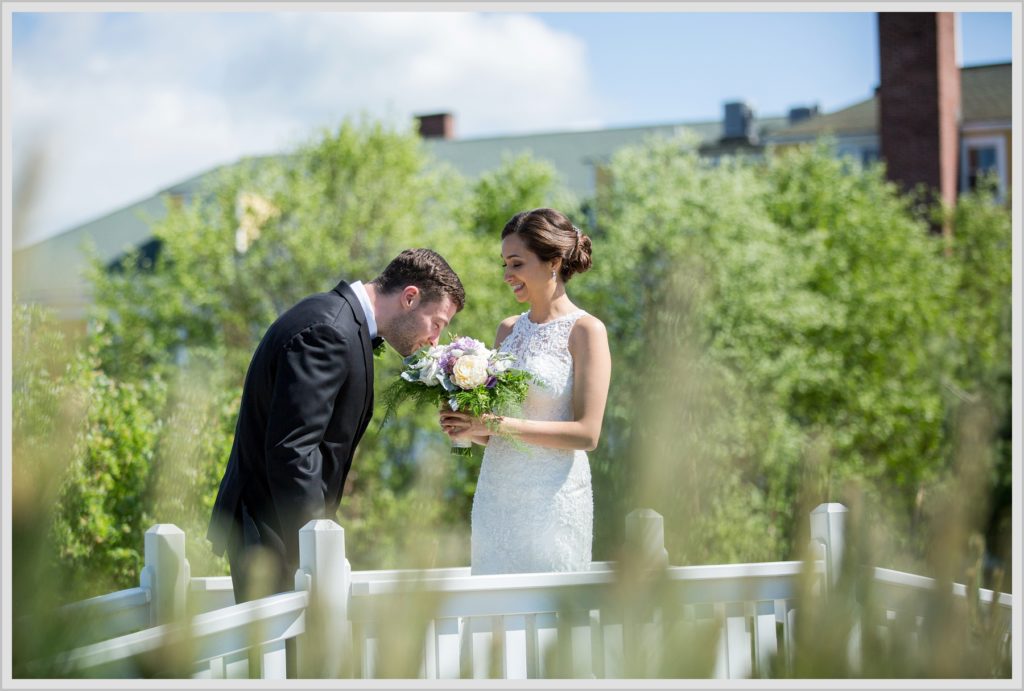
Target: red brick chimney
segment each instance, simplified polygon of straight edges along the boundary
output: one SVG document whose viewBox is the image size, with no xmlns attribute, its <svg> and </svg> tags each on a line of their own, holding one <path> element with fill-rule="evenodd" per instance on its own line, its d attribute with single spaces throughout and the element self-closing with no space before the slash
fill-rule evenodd
<svg viewBox="0 0 1024 691">
<path fill-rule="evenodd" d="M 949 13 L 909 12 L 905 13 L 879 12 L 878 18 L 880 62 L 879 113 L 880 151 L 886 162 L 889 177 L 909 190 L 919 183 L 924 183 L 938 191 L 945 203 L 954 204 L 957 196 L 960 104 L 961 100 L 960 70 L 956 62 L 955 14 Z"/>
<path fill-rule="evenodd" d="M 429 114 L 416 116 L 418 132 L 422 138 L 437 138 L 449 140 L 454 138 L 454 119 L 451 113 L 445 113 Z"/>
</svg>

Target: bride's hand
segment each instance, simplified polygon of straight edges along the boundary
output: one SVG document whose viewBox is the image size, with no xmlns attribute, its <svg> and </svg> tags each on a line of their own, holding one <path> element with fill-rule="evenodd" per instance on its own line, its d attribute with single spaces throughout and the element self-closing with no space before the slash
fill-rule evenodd
<svg viewBox="0 0 1024 691">
<path fill-rule="evenodd" d="M 469 425 L 461 419 L 451 419 L 448 416 L 453 414 L 448 409 L 441 409 L 439 416 L 439 424 L 442 430 L 453 440 L 466 436 Z"/>
<path fill-rule="evenodd" d="M 463 412 L 443 411 L 440 414 L 440 423 L 442 427 L 451 437 L 467 435 L 472 436 L 487 436 L 494 432 L 487 424 L 484 417 L 488 418 L 493 416 L 475 417 Z"/>
<path fill-rule="evenodd" d="M 474 436 L 466 432 L 458 432 L 454 433 L 448 433 L 449 440 L 453 442 L 462 441 L 474 441 Z"/>
</svg>

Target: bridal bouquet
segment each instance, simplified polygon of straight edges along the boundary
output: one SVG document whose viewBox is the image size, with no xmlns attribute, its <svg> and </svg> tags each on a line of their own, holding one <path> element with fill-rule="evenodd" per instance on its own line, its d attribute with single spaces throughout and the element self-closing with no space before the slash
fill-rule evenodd
<svg viewBox="0 0 1024 691">
<path fill-rule="evenodd" d="M 458 337 L 448 344 L 424 348 L 403 360 L 403 370 L 398 379 L 390 384 L 383 393 L 385 409 L 384 420 L 388 419 L 397 407 L 407 399 L 436 406 L 447 405 L 452 411 L 463 411 L 477 417 L 487 413 L 506 413 L 523 403 L 527 393 L 530 376 L 527 372 L 512 367 L 516 356 L 486 348 L 482 342 L 468 337 Z M 451 453 L 462 455 L 469 455 L 470 441 L 454 441 Z"/>
</svg>

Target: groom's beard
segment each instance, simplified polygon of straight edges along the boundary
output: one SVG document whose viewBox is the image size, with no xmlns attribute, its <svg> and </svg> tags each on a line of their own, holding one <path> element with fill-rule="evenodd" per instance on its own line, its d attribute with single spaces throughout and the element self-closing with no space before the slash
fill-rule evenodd
<svg viewBox="0 0 1024 691">
<path fill-rule="evenodd" d="M 397 351 L 404 357 L 413 354 L 420 348 L 422 339 L 419 333 L 416 315 L 416 310 L 397 316 L 380 330 L 380 335 Z"/>
</svg>

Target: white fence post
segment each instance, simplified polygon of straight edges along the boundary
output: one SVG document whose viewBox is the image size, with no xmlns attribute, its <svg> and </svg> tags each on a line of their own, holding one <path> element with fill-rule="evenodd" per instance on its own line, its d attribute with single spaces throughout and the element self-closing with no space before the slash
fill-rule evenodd
<svg viewBox="0 0 1024 691">
<path fill-rule="evenodd" d="M 185 533 L 174 524 L 156 524 L 146 531 L 144 541 L 145 565 L 140 576 L 140 587 L 149 589 L 151 593 L 150 612 L 150 625 L 159 625 L 182 619 L 186 611 L 186 600 L 190 578 L 190 567 L 185 555 Z"/>
<path fill-rule="evenodd" d="M 351 577 L 351 569 L 345 554 L 344 529 L 332 520 L 321 519 L 310 521 L 299 532 L 300 565 L 295 575 L 295 589 L 310 591 L 310 601 L 306 613 L 306 632 L 297 638 L 298 676 L 305 678 L 332 678 L 351 675 L 352 664 L 351 627 L 347 614 Z"/>
<path fill-rule="evenodd" d="M 824 556 L 827 574 L 827 585 L 830 589 L 836 584 L 842 563 L 844 547 L 844 534 L 848 509 L 840 503 L 823 503 L 816 507 L 810 514 L 811 539 L 813 543 L 820 545 L 824 548 Z"/>
<path fill-rule="evenodd" d="M 668 563 L 668 554 L 664 544 L 664 521 L 662 515 L 651 509 L 635 509 L 626 516 L 626 541 L 644 560 L 646 565 L 650 567 L 666 567 Z"/>
</svg>

